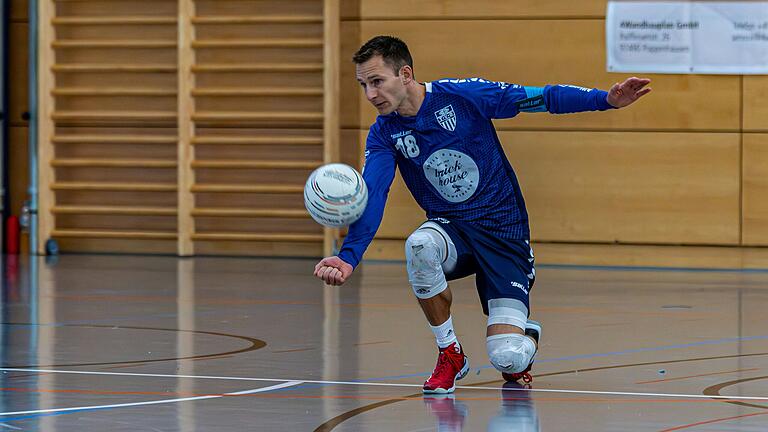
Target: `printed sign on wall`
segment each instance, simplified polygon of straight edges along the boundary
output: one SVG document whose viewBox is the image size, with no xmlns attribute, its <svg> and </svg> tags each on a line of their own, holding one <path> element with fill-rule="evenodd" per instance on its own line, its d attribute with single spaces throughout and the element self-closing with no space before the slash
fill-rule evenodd
<svg viewBox="0 0 768 432">
<path fill-rule="evenodd" d="M 712 74 L 768 74 L 768 1 L 732 1 L 724 2 L 702 1 L 609 1 L 606 18 L 607 69 L 611 72 L 697 73 Z"/>
</svg>

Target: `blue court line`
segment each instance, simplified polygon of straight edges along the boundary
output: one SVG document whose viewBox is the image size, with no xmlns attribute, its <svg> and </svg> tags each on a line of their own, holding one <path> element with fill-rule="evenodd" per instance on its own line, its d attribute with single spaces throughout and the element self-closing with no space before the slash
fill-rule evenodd
<svg viewBox="0 0 768 432">
<path fill-rule="evenodd" d="M 0 417 L 0 423 L 7 423 L 13 421 L 18 421 L 45 417 L 65 415 L 79 413 L 89 411 L 94 411 L 110 409 L 115 409 L 113 408 L 92 408 L 88 409 L 76 410 L 64 412 L 53 412 L 49 413 L 33 414 L 24 416 L 14 417 Z"/>
</svg>

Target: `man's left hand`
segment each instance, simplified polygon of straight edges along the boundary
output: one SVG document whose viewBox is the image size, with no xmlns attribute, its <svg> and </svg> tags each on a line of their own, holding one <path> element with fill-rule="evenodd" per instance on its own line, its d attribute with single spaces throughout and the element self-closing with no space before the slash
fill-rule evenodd
<svg viewBox="0 0 768 432">
<path fill-rule="evenodd" d="M 617 108 L 621 108 L 630 105 L 643 96 L 651 91 L 651 87 L 646 87 L 652 80 L 645 78 L 630 77 L 623 82 L 614 84 L 611 88 L 606 99 L 609 104 Z"/>
</svg>

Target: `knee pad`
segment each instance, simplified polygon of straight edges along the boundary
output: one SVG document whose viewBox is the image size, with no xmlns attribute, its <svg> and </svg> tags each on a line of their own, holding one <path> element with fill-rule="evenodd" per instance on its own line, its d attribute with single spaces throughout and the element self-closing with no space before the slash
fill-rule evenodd
<svg viewBox="0 0 768 432">
<path fill-rule="evenodd" d="M 440 233 L 431 229 L 420 228 L 410 235 L 406 241 L 405 251 L 409 281 L 416 296 L 421 299 L 427 299 L 439 294 L 447 288 L 447 283 L 442 266 L 445 245 L 440 245 L 438 241 L 445 243 L 443 239 L 439 238 Z"/>
<path fill-rule="evenodd" d="M 508 373 L 519 373 L 526 369 L 532 361 L 536 351 L 535 343 L 528 337 L 520 334 L 500 334 L 487 337 L 487 351 L 490 362 L 498 371 Z"/>
<path fill-rule="evenodd" d="M 515 326 L 522 330 L 526 330 L 527 319 L 529 312 L 528 307 L 520 300 L 509 298 L 498 298 L 488 300 L 488 326 L 496 324 L 505 324 Z"/>
</svg>

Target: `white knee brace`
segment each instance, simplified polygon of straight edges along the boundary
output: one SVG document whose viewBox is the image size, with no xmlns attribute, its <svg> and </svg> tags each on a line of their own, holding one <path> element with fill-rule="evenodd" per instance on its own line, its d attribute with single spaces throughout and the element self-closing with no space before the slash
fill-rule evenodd
<svg viewBox="0 0 768 432">
<path fill-rule="evenodd" d="M 437 224 L 433 222 L 427 222 L 409 236 L 406 242 L 405 250 L 409 280 L 415 294 L 419 299 L 426 299 L 436 296 L 447 288 L 445 272 L 451 270 L 456 265 L 456 251 L 455 246 L 443 229 Z"/>
<path fill-rule="evenodd" d="M 517 299 L 505 298 L 498 298 L 488 300 L 488 326 L 496 324 L 503 324 L 515 326 L 523 330 L 526 328 L 527 319 L 529 311 L 523 302 Z"/>
<path fill-rule="evenodd" d="M 491 363 L 498 371 L 508 373 L 519 373 L 526 369 L 533 359 L 536 352 L 536 347 L 533 341 L 529 337 L 519 334 L 500 334 L 487 337 L 487 350 L 489 359 Z"/>
</svg>

